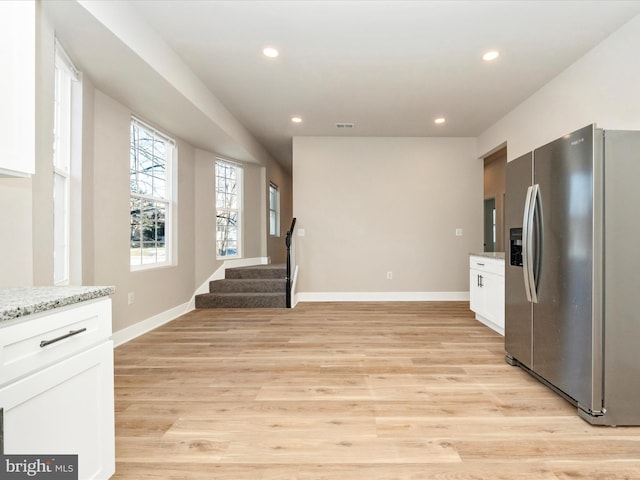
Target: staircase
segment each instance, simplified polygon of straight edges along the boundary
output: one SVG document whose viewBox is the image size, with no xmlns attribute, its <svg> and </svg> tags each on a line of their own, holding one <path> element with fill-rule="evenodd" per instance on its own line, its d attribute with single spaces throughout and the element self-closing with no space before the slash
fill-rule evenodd
<svg viewBox="0 0 640 480">
<path fill-rule="evenodd" d="M 209 293 L 195 295 L 195 308 L 286 308 L 286 266 L 282 264 L 270 264 L 245 267 L 225 269 L 225 279 L 211 281 L 209 285 Z"/>
</svg>

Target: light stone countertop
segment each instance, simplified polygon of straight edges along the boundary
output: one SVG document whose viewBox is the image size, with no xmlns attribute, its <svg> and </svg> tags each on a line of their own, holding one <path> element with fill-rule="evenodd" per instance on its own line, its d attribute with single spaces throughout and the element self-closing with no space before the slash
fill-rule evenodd
<svg viewBox="0 0 640 480">
<path fill-rule="evenodd" d="M 43 312 L 110 295 L 115 294 L 115 287 L 109 286 L 61 286 L 59 287 L 22 287 L 0 288 L 0 322 L 11 320 L 33 314 Z"/>
<path fill-rule="evenodd" d="M 493 259 L 501 260 L 505 260 L 505 253 L 503 252 L 483 252 L 479 253 L 472 253 L 468 254 L 471 256 L 475 256 Z"/>
</svg>

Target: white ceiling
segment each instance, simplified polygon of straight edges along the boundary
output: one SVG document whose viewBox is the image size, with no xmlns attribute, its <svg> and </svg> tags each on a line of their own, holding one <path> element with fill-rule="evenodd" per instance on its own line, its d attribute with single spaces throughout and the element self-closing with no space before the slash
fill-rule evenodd
<svg viewBox="0 0 640 480">
<path fill-rule="evenodd" d="M 140 0 L 130 2 L 229 110 L 285 168 L 290 169 L 292 135 L 413 136 L 477 136 L 640 11 L 640 1 L 310 1 L 272 1 Z M 483 52 L 490 49 L 500 50 L 500 58 L 489 65 L 480 60 Z M 268 45 L 278 48 L 281 55 L 275 59 L 265 58 L 260 51 Z M 354 130 L 336 130 L 335 122 L 354 122 Z M 434 125 L 434 117 L 446 116 L 445 125 Z M 298 126 L 290 122 L 292 114 L 304 118 Z"/>
</svg>

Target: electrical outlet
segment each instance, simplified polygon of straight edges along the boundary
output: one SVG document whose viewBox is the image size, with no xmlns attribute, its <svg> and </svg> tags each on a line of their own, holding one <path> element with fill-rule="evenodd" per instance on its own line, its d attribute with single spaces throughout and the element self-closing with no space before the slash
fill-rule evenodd
<svg viewBox="0 0 640 480">
<path fill-rule="evenodd" d="M 463 236 L 463 229 L 461 228 L 456 228 L 455 233 L 456 236 Z"/>
<path fill-rule="evenodd" d="M 387 277 L 386 275 L 387 280 L 392 280 L 393 276 L 392 272 L 390 271 L 388 272 L 387 273 Z"/>
<path fill-rule="evenodd" d="M 303 228 L 299 228 L 298 231 L 298 236 L 300 237 L 304 237 L 305 235 L 305 230 Z"/>
<path fill-rule="evenodd" d="M 129 292 L 128 295 L 128 304 L 130 305 L 134 303 L 135 301 L 135 293 L 133 292 Z"/>
</svg>

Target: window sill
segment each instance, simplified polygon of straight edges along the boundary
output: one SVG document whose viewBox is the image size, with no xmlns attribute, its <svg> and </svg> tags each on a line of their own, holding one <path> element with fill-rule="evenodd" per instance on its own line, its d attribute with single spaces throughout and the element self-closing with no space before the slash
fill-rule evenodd
<svg viewBox="0 0 640 480">
<path fill-rule="evenodd" d="M 240 255 L 229 255 L 225 256 L 216 256 L 216 260 L 220 261 L 236 259 L 240 259 L 245 258 Z"/>
<path fill-rule="evenodd" d="M 172 263 L 167 262 L 163 263 L 151 264 L 130 266 L 130 272 L 139 272 L 159 269 L 171 267 L 176 267 L 178 263 Z"/>
</svg>

